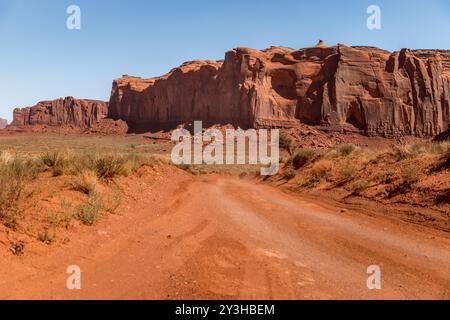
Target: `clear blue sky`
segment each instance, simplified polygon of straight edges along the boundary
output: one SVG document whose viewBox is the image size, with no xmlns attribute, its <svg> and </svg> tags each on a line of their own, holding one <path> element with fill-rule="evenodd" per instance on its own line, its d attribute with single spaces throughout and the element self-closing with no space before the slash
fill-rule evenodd
<svg viewBox="0 0 450 320">
<path fill-rule="evenodd" d="M 314 0 L 126 0 L 0 0 L 0 117 L 11 119 L 11 110 L 15 107 L 31 105 L 39 101 L 72 95 L 81 98 L 109 99 L 112 80 L 126 74 L 148 77 L 162 74 L 185 61 L 196 59 L 222 59 L 226 50 L 239 46 L 247 46 L 261 49 L 273 45 L 282 45 L 297 48 L 313 45 L 321 38 L 329 44 L 342 43 L 353 45 L 372 45 L 396 51 L 402 47 L 450 49 L 450 0 Z M 382 10 L 382 31 L 369 31 L 366 27 L 366 9 L 371 4 L 378 4 Z M 73 3 L 81 7 L 82 30 L 69 31 L 66 27 L 66 8 Z"/>
</svg>

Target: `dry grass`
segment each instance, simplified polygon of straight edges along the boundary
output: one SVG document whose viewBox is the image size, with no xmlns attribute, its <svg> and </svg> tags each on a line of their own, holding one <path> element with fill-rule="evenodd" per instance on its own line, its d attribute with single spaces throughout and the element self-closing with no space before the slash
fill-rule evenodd
<svg viewBox="0 0 450 320">
<path fill-rule="evenodd" d="M 290 180 L 291 180 L 296 177 L 297 173 L 295 170 L 289 167 L 285 169 L 283 173 L 283 178 L 289 181 Z"/>
<path fill-rule="evenodd" d="M 19 202 L 22 196 L 26 191 L 27 183 L 36 178 L 38 174 L 43 170 L 35 159 L 25 159 L 2 152 L 0 159 L 0 221 L 6 226 L 14 229 L 17 223 L 17 218 L 19 214 Z"/>
<path fill-rule="evenodd" d="M 140 137 L 86 137 L 34 136 L 30 137 L 0 137 L 0 176 L 0 223 L 13 230 L 29 228 L 27 223 L 36 223 L 39 218 L 40 224 L 34 227 L 33 237 L 47 244 L 51 244 L 58 240 L 60 228 L 67 228 L 77 220 L 86 225 L 95 224 L 102 215 L 114 213 L 120 205 L 122 196 L 118 178 L 132 174 L 140 176 L 143 167 L 156 165 L 163 160 L 166 164 L 172 144 L 152 144 Z M 362 148 L 349 144 L 336 146 L 327 150 L 299 149 L 292 156 L 285 153 L 286 158 L 284 170 L 279 171 L 282 178 L 304 188 L 341 188 L 355 195 L 366 196 L 375 188 L 399 191 L 399 194 L 405 194 L 418 187 L 423 179 L 431 174 L 444 174 L 449 169 L 450 157 L 449 143 L 422 143 L 406 146 L 398 146 L 384 150 L 377 150 Z M 183 169 L 193 174 L 259 174 L 259 166 L 246 165 L 242 166 L 196 165 L 198 166 L 183 166 Z M 29 207 L 32 192 L 44 192 L 53 193 L 48 199 L 56 199 L 55 203 L 49 203 L 45 217 L 27 217 L 23 215 L 31 211 L 36 215 L 44 210 L 39 207 Z M 436 202 L 443 203 L 448 200 L 448 188 L 443 187 L 436 197 Z M 40 185 L 41 180 L 50 181 L 51 189 L 43 191 Z M 11 249 L 19 255 L 24 250 L 17 244 Z M 288 150 L 291 146 L 287 140 L 283 142 Z M 32 222 L 24 222 L 27 218 Z"/>
<path fill-rule="evenodd" d="M 103 201 L 99 194 L 95 193 L 90 195 L 87 199 L 75 207 L 75 211 L 73 215 L 75 217 L 79 220 L 86 225 L 94 225 L 97 221 L 102 213 L 103 205 Z"/>
<path fill-rule="evenodd" d="M 95 193 L 97 186 L 98 182 L 98 177 L 96 173 L 90 170 L 86 170 L 81 172 L 68 181 L 68 186 L 72 189 L 83 193 L 87 195 L 91 195 Z"/>
<path fill-rule="evenodd" d="M 339 189 L 345 191 L 354 196 L 377 197 L 384 197 L 388 199 L 395 197 L 400 201 L 416 201 L 422 197 L 426 198 L 425 190 L 431 199 L 436 198 L 438 203 L 443 203 L 442 199 L 447 199 L 447 194 L 442 192 L 442 187 L 450 186 L 447 180 L 442 180 L 450 166 L 450 143 L 423 142 L 409 145 L 397 145 L 383 150 L 358 147 L 352 144 L 338 145 L 327 150 L 313 151 L 306 149 L 301 149 L 297 151 L 291 162 L 285 163 L 285 170 L 293 167 L 297 168 L 296 177 L 292 177 L 293 171 L 289 171 L 289 180 L 293 180 L 302 188 L 310 188 Z M 440 176 L 435 179 L 441 179 L 442 183 L 438 184 L 434 187 L 432 178 L 429 177 L 434 174 Z M 286 171 L 281 175 L 286 179 Z M 423 182 L 425 178 L 428 182 Z"/>
<path fill-rule="evenodd" d="M 172 144 L 163 142 L 154 143 L 142 136 L 112 137 L 78 135 L 45 135 L 34 134 L 24 135 L 0 136 L 0 224 L 6 226 L 5 231 L 10 239 L 10 251 L 17 256 L 23 254 L 26 242 L 36 240 L 48 245 L 69 240 L 72 228 L 79 223 L 90 226 L 96 223 L 104 215 L 116 213 L 122 202 L 122 190 L 119 178 L 131 175 L 140 177 L 148 171 L 144 167 L 154 167 L 162 163 L 168 163 Z M 29 239 L 24 242 L 16 241 L 18 239 Z"/>
<path fill-rule="evenodd" d="M 333 163 L 331 161 L 322 159 L 318 161 L 312 166 L 311 173 L 312 174 L 319 179 L 323 179 L 324 178 L 330 174 L 333 167 Z"/>
<path fill-rule="evenodd" d="M 113 213 L 119 206 L 121 197 L 120 190 L 114 182 L 117 178 L 138 172 L 140 168 L 147 166 L 153 166 L 159 162 L 154 156 L 139 154 L 103 154 L 98 152 L 54 151 L 47 151 L 37 155 L 12 154 L 7 152 L 0 152 L 0 222 L 10 229 L 15 229 L 18 223 L 18 219 L 23 211 L 28 193 L 33 192 L 31 185 L 33 180 L 38 179 L 41 173 L 50 172 L 52 177 L 66 179 L 65 185 L 67 189 L 82 193 L 86 198 L 77 205 L 73 205 L 62 202 L 61 204 L 64 214 L 55 225 L 62 225 L 67 226 L 74 217 L 87 225 L 91 225 L 95 223 L 103 212 Z M 97 192 L 100 186 L 104 184 L 101 189 L 113 188 L 113 195 L 109 197 L 108 203 L 104 204 L 101 192 Z M 46 226 L 38 235 L 38 239 L 45 243 L 52 243 L 49 230 Z"/>
<path fill-rule="evenodd" d="M 280 137 L 279 143 L 280 149 L 285 150 L 290 154 L 292 153 L 293 145 L 293 141 L 291 137 L 285 133 L 281 133 L 279 139 Z"/>
<path fill-rule="evenodd" d="M 338 145 L 336 148 L 337 153 L 341 156 L 347 157 L 354 153 L 357 149 L 357 146 L 353 144 L 341 144 L 343 145 Z"/>
</svg>

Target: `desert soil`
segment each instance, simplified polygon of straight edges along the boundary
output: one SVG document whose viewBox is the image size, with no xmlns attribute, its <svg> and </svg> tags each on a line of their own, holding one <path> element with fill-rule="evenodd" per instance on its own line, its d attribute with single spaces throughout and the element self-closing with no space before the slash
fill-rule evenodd
<svg viewBox="0 0 450 320">
<path fill-rule="evenodd" d="M 74 231 L 69 243 L 50 246 L 39 244 L 30 245 L 25 256 L 17 257 L 3 251 L 0 255 L 0 299 L 278 299 L 407 299 L 450 299 L 450 235 L 444 232 L 411 224 L 375 213 L 368 215 L 327 202 L 303 198 L 255 181 L 221 176 L 207 176 L 195 177 L 175 168 L 169 167 L 163 170 L 152 183 L 144 183 L 145 179 L 127 182 L 120 214 L 106 217 L 93 227 L 80 227 Z M 68 265 L 79 265 L 82 271 L 81 290 L 70 291 L 66 287 Z M 373 291 L 367 289 L 367 268 L 372 265 L 380 265 L 382 274 L 382 289 Z"/>
</svg>

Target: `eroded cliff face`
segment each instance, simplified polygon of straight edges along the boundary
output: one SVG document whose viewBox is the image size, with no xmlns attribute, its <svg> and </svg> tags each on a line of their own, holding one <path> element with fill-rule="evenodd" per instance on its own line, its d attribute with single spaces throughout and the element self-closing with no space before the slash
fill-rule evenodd
<svg viewBox="0 0 450 320">
<path fill-rule="evenodd" d="M 6 128 L 6 127 L 8 124 L 7 120 L 2 118 L 0 118 L 0 129 L 2 129 Z"/>
<path fill-rule="evenodd" d="M 274 47 L 262 51 L 245 48 L 238 48 L 227 52 L 224 61 L 196 61 L 188 62 L 161 77 L 149 79 L 125 76 L 113 82 L 109 113 L 112 118 L 124 120 L 131 124 L 153 126 L 164 124 L 168 125 L 201 120 L 209 124 L 232 124 L 244 127 L 290 127 L 302 123 L 325 126 L 337 130 L 347 129 L 374 135 L 394 136 L 403 135 L 433 136 L 447 129 L 450 122 L 450 51 L 430 50 L 404 50 L 394 53 L 371 47 L 351 47 L 340 45 L 331 47 L 320 46 L 296 50 L 283 47 Z"/>
<path fill-rule="evenodd" d="M 11 126 L 15 127 L 40 125 L 64 127 L 68 125 L 82 129 L 91 128 L 99 121 L 107 116 L 108 110 L 108 105 L 106 102 L 94 100 L 86 100 L 76 99 L 72 97 L 50 101 L 43 101 L 34 106 L 25 108 L 19 108 L 14 110 L 14 117 Z"/>
</svg>

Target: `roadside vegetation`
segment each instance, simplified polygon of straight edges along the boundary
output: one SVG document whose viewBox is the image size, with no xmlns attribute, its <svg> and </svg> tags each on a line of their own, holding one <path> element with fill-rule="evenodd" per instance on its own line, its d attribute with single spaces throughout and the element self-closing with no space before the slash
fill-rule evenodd
<svg viewBox="0 0 450 320">
<path fill-rule="evenodd" d="M 78 151 L 63 151 L 53 150 L 34 155 L 0 151 L 0 223 L 7 233 L 19 232 L 35 238 L 48 245 L 58 240 L 65 241 L 58 234 L 60 230 L 68 229 L 74 222 L 89 226 L 94 225 L 103 215 L 114 214 L 120 205 L 122 194 L 118 179 L 131 175 L 139 175 L 141 170 L 145 167 L 153 167 L 161 161 L 148 154 L 126 153 L 109 153 Z M 20 256 L 24 250 L 24 243 L 16 241 L 11 241 L 11 252 Z"/>
<path fill-rule="evenodd" d="M 69 241 L 69 230 L 74 226 L 80 225 L 93 226 L 106 215 L 118 213 L 123 195 L 121 180 L 125 177 L 142 178 L 149 168 L 154 168 L 161 162 L 167 162 L 172 145 L 147 141 L 140 137 L 85 137 L 37 136 L 30 140 L 24 137 L 6 136 L 0 140 L 0 229 L 7 238 L 0 241 L 10 243 L 10 252 L 20 256 L 26 249 L 26 244 L 19 235 L 24 235 L 48 245 Z M 388 203 L 397 203 L 425 208 L 435 207 L 450 218 L 450 142 L 427 142 L 379 148 L 358 146 L 350 143 L 342 143 L 329 148 L 296 148 L 291 138 L 285 134 L 281 140 L 280 172 L 278 176 L 265 179 L 301 192 L 320 191 L 337 193 L 341 199 L 365 199 Z M 259 178 L 259 166 L 249 165 L 220 166 L 198 165 L 184 165 L 178 167 L 193 175 L 215 174 Z M 47 141 L 50 147 L 43 145 Z"/>
<path fill-rule="evenodd" d="M 354 197 L 360 197 L 373 200 L 395 202 L 419 206 L 430 205 L 438 207 L 445 213 L 450 214 L 448 210 L 450 189 L 450 142 L 423 142 L 401 146 L 394 146 L 382 149 L 360 147 L 352 144 L 343 144 L 327 149 L 307 149 L 303 148 L 293 151 L 291 156 L 283 159 L 283 168 L 280 174 L 280 179 L 284 180 L 290 187 L 302 192 L 309 190 L 335 191 L 341 193 L 343 198 Z"/>
</svg>

